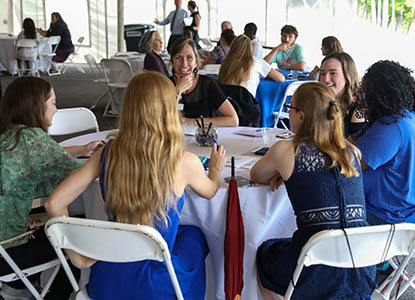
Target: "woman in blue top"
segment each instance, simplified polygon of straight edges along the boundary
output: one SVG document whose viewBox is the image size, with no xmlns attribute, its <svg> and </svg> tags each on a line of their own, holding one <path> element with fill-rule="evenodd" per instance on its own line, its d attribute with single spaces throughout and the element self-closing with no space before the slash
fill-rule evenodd
<svg viewBox="0 0 415 300">
<path fill-rule="evenodd" d="M 115 139 L 95 155 L 82 167 L 59 186 L 50 197 L 45 206 L 50 215 L 55 216 L 65 214 L 67 205 L 99 176 L 108 211 L 112 219 L 117 222 L 148 225 L 156 228 L 167 242 L 172 256 L 172 261 L 185 299 L 204 299 L 205 291 L 205 270 L 204 261 L 208 251 L 204 236 L 198 228 L 193 226 L 179 226 L 179 214 L 185 200 L 185 187 L 189 186 L 203 197 L 211 198 L 215 195 L 220 183 L 220 174 L 226 160 L 225 150 L 220 146 L 213 145 L 209 168 L 209 173 L 206 177 L 202 164 L 197 156 L 184 150 L 184 138 L 180 122 L 174 86 L 168 78 L 157 72 L 147 72 L 136 76 L 130 81 L 126 90 L 123 109 L 121 114 L 119 132 Z M 145 261 L 130 263 L 120 263 L 98 262 L 68 250 L 71 261 L 80 268 L 93 266 L 87 292 L 92 299 L 175 299 L 175 294 L 165 266 L 158 261 Z M 114 245 L 115 252 L 119 245 Z"/>
<path fill-rule="evenodd" d="M 295 269 L 301 249 L 311 236 L 322 230 L 366 226 L 366 211 L 359 159 L 360 151 L 344 138 L 341 109 L 331 88 L 321 83 L 306 83 L 298 88 L 287 108 L 289 108 L 290 126 L 295 135 L 294 140 L 277 142 L 269 150 L 264 157 L 255 164 L 251 171 L 251 180 L 265 184 L 271 184 L 272 189 L 279 186 L 284 180 L 288 195 L 296 216 L 298 229 L 290 239 L 274 239 L 265 241 L 259 248 L 257 254 L 257 268 L 260 287 L 265 299 L 273 299 L 274 293 L 284 295 Z M 323 299 L 361 299 L 370 296 L 374 287 L 375 267 L 348 269 L 318 265 L 304 268 L 291 298 L 312 300 Z"/>
<path fill-rule="evenodd" d="M 415 81 L 412 75 L 412 71 L 392 61 L 379 61 L 371 66 L 366 72 L 362 81 L 362 104 L 367 105 L 367 112 L 370 128 L 357 140 L 356 145 L 361 151 L 365 195 L 368 213 L 368 220 L 369 224 L 397 223 L 408 222 L 415 223 L 415 116 L 414 111 L 415 89 Z"/>
</svg>

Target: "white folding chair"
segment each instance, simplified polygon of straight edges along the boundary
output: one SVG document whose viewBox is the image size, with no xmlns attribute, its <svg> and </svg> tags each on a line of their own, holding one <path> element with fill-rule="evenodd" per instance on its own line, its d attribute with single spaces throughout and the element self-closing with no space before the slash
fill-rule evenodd
<svg viewBox="0 0 415 300">
<path fill-rule="evenodd" d="M 33 234 L 34 230 L 29 230 L 23 234 L 4 241 L 0 241 L 0 255 L 8 264 L 13 271 L 13 273 L 8 274 L 0 276 L 0 283 L 5 282 L 10 282 L 18 280 L 21 280 L 34 297 L 34 298 L 38 300 L 42 300 L 48 291 L 60 268 L 61 264 L 59 259 L 54 259 L 48 262 L 39 265 L 24 269 L 20 269 L 14 261 L 6 251 L 3 245 L 15 240 L 19 239 L 25 236 Z M 27 278 L 27 277 L 41 272 L 53 268 L 52 274 L 40 294 L 37 290 Z"/>
<path fill-rule="evenodd" d="M 82 107 L 75 108 L 58 109 L 54 116 L 52 120 L 52 125 L 49 127 L 48 132 L 51 135 L 63 135 L 72 134 L 89 130 L 94 130 L 98 133 L 99 128 L 96 117 L 92 111 L 86 108 Z"/>
<path fill-rule="evenodd" d="M 415 252 L 415 224 L 402 223 L 394 225 L 384 225 L 361 227 L 349 228 L 345 229 L 350 243 L 350 250 L 349 250 L 344 232 L 340 229 L 334 230 L 327 230 L 314 234 L 303 247 L 297 262 L 297 266 L 283 299 L 288 300 L 291 296 L 304 266 L 309 266 L 319 264 L 335 267 L 343 268 L 364 267 L 375 265 L 381 263 L 394 257 L 400 255 L 406 256 L 398 268 L 391 276 L 388 282 L 389 286 L 382 293 L 380 288 L 376 289 L 372 295 L 373 300 L 383 299 L 389 299 L 390 293 L 401 276 L 409 261 Z M 405 286 L 400 289 L 400 295 L 408 288 Z M 354 267 L 351 257 L 353 255 Z"/>
<path fill-rule="evenodd" d="M 38 55 L 37 50 L 38 44 L 37 40 L 33 39 L 19 39 L 21 40 L 17 40 L 16 49 L 16 63 L 18 75 L 19 77 L 25 74 L 21 72 L 27 71 L 26 70 L 24 66 L 24 62 L 28 61 L 30 64 L 30 71 L 29 75 L 33 71 L 36 75 L 37 77 L 41 77 L 40 76 L 37 63 L 37 59 Z M 18 48 L 26 48 L 30 49 L 31 48 L 35 50 L 33 52 L 32 50 L 32 55 L 25 55 L 19 54 Z M 21 68 L 19 68 L 19 64 L 18 64 L 17 60 L 21 60 Z"/>
<path fill-rule="evenodd" d="M 115 97 L 115 93 L 117 89 L 124 89 L 128 86 L 128 81 L 135 75 L 130 64 L 127 60 L 123 59 L 101 59 L 101 65 L 103 69 L 105 78 L 110 92 L 110 98 L 105 108 L 103 116 L 115 116 L 119 114 L 119 112 L 113 112 L 117 102 Z M 110 106 L 110 104 L 112 109 L 110 113 L 108 110 Z"/>
<path fill-rule="evenodd" d="M 85 38 L 82 36 L 78 39 L 77 43 L 77 47 L 76 47 L 74 52 L 70 54 L 67 60 L 67 61 L 64 62 L 64 65 L 62 70 L 62 74 L 65 74 L 70 65 L 74 65 L 81 73 L 85 73 L 85 72 L 80 64 L 73 62 L 73 59 L 80 54 L 78 52 Z"/>
<path fill-rule="evenodd" d="M 281 106 L 278 112 L 273 112 L 275 122 L 274 127 L 277 127 L 277 125 L 280 119 L 288 119 L 289 117 L 288 113 L 283 111 L 284 104 L 286 103 L 287 99 L 287 97 L 293 96 L 298 87 L 303 84 L 310 81 L 295 81 L 290 84 L 287 87 L 285 91 Z M 286 130 L 290 130 L 288 128 L 282 120 L 281 122 L 283 126 Z"/>
<path fill-rule="evenodd" d="M 101 65 L 97 63 L 93 55 L 89 54 L 85 54 L 84 57 L 96 79 L 95 78 L 94 83 L 101 84 L 106 84 L 107 82 L 104 76 L 103 71 Z M 108 87 L 108 90 L 102 95 L 98 97 L 94 100 L 89 108 L 92 109 L 96 107 L 96 105 L 110 93 L 110 89 Z"/>
<path fill-rule="evenodd" d="M 59 36 L 49 36 L 47 40 L 47 44 L 52 46 L 52 53 L 44 52 L 40 55 L 46 57 L 51 64 L 52 65 L 54 66 L 57 71 L 53 73 L 50 72 L 50 70 L 47 70 L 48 75 L 50 76 L 57 75 L 61 75 L 61 73 L 57 63 L 52 60 L 55 55 L 56 57 L 56 51 L 58 47 L 61 40 L 61 37 Z"/>
<path fill-rule="evenodd" d="M 178 299 L 183 299 L 182 293 L 172 264 L 169 250 L 167 244 L 158 231 L 151 227 L 142 225 L 135 225 L 104 221 L 66 217 L 57 217 L 49 220 L 45 227 L 46 233 L 58 256 L 61 260 L 62 265 L 75 291 L 81 293 L 82 297 L 78 297 L 75 299 L 86 299 L 86 291 L 80 289 L 67 263 L 63 254 L 62 249 L 70 249 L 80 254 L 97 260 L 111 262 L 132 262 L 150 259 L 165 262 L 171 280 Z M 118 247 L 118 245 L 123 245 L 123 247 Z"/>
</svg>

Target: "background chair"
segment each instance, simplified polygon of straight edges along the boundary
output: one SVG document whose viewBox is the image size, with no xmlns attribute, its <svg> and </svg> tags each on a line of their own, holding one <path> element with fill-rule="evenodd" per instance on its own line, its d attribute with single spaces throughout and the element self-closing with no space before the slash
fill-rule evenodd
<svg viewBox="0 0 415 300">
<path fill-rule="evenodd" d="M 13 271 L 13 273 L 7 274 L 0 277 L 0 282 L 9 282 L 17 280 L 21 280 L 31 293 L 37 300 L 42 300 L 48 291 L 59 270 L 61 265 L 59 259 L 55 259 L 45 263 L 39 265 L 24 269 L 23 270 L 19 268 L 3 247 L 3 245 L 10 242 L 31 234 L 36 230 L 29 230 L 23 234 L 4 241 L 0 241 L 0 256 L 6 261 Z M 41 272 L 53 268 L 51 276 L 40 294 L 37 290 L 27 278 L 27 277 Z"/>
<path fill-rule="evenodd" d="M 78 39 L 77 43 L 77 47 L 76 47 L 74 52 L 70 54 L 62 69 L 62 74 L 65 74 L 70 65 L 74 65 L 81 73 L 85 73 L 85 72 L 80 64 L 73 62 L 73 59 L 80 54 L 78 52 L 85 38 L 82 36 Z"/>
<path fill-rule="evenodd" d="M 221 84 L 219 85 L 226 96 L 228 96 L 228 100 L 230 101 L 238 115 L 239 119 L 239 126 L 259 127 L 261 113 L 259 104 L 255 98 L 245 87 L 234 85 Z"/>
<path fill-rule="evenodd" d="M 373 300 L 384 299 L 389 299 L 390 293 L 401 276 L 409 261 L 415 252 L 415 224 L 401 223 L 403 224 L 397 224 L 349 228 L 345 229 L 350 243 L 350 251 L 348 247 L 344 232 L 340 229 L 334 230 L 327 230 L 314 234 L 304 246 L 298 259 L 297 266 L 294 272 L 293 277 L 286 291 L 284 299 L 288 300 L 291 296 L 304 266 L 309 266 L 319 264 L 335 267 L 343 268 L 364 267 L 375 265 L 390 259 L 398 255 L 402 255 L 406 256 L 398 268 L 393 274 L 388 282 L 388 288 L 381 292 L 379 288 L 374 291 L 372 295 Z M 404 286 L 401 290 L 400 295 L 407 289 Z M 351 258 L 351 254 L 354 261 L 354 266 Z"/>
<path fill-rule="evenodd" d="M 17 40 L 16 49 L 16 63 L 18 75 L 19 77 L 25 74 L 23 72 L 27 71 L 25 68 L 25 62 L 29 62 L 30 66 L 30 70 L 29 74 L 30 76 L 33 72 L 37 77 L 41 77 L 40 76 L 37 64 L 37 59 L 38 55 L 37 51 L 38 44 L 37 40 L 33 39 L 19 39 L 21 40 Z M 24 55 L 24 52 L 19 54 L 19 53 L 18 49 L 21 48 L 34 49 L 34 51 L 30 51 L 32 55 Z M 22 61 L 19 68 L 19 62 L 18 64 L 17 60 L 21 60 Z"/>
<path fill-rule="evenodd" d="M 103 71 L 101 65 L 97 63 L 93 55 L 89 54 L 85 54 L 84 57 L 90 68 L 95 77 L 94 83 L 99 84 L 106 84 L 107 82 L 103 73 Z M 108 87 L 108 90 L 102 95 L 98 97 L 94 100 L 89 108 L 92 109 L 96 107 L 96 105 L 110 93 L 110 89 Z"/>
<path fill-rule="evenodd" d="M 56 57 L 56 51 L 58 47 L 61 40 L 61 37 L 59 36 L 49 36 L 47 40 L 47 44 L 52 46 L 52 53 L 50 53 L 44 52 L 40 54 L 48 59 L 48 60 L 54 67 L 57 71 L 52 73 L 50 70 L 47 70 L 48 75 L 50 76 L 57 75 L 61 75 L 61 73 L 57 63 L 52 60 L 55 55 Z"/>
<path fill-rule="evenodd" d="M 103 69 L 105 78 L 110 92 L 110 98 L 105 108 L 103 116 L 115 116 L 119 115 L 119 109 L 117 104 L 117 100 L 115 96 L 117 89 L 124 89 L 128 86 L 128 81 L 133 77 L 134 73 L 130 64 L 127 60 L 121 59 L 101 59 L 101 65 Z M 111 111 L 108 110 L 111 104 Z"/>
<path fill-rule="evenodd" d="M 295 81 L 290 84 L 287 87 L 285 91 L 281 106 L 278 112 L 273 112 L 275 122 L 274 127 L 278 127 L 277 126 L 280 119 L 283 126 L 286 130 L 290 130 L 288 128 L 282 120 L 283 119 L 288 119 L 289 117 L 288 113 L 283 111 L 284 104 L 287 102 L 287 97 L 292 97 L 295 92 L 299 86 L 309 81 Z"/>
<path fill-rule="evenodd" d="M 51 135 L 64 135 L 77 133 L 89 130 L 94 130 L 97 132 L 99 131 L 99 127 L 95 116 L 93 112 L 86 108 L 80 107 L 75 108 L 58 109 L 54 116 L 52 120 L 52 125 L 49 127 L 48 132 Z"/>
<path fill-rule="evenodd" d="M 62 248 L 73 250 L 80 254 L 97 260 L 111 262 L 134 262 L 148 259 L 160 261 L 165 263 L 178 299 L 183 299 L 180 287 L 172 264 L 169 250 L 167 244 L 158 231 L 149 226 L 125 224 L 120 223 L 68 217 L 56 217 L 48 221 L 45 227 L 46 233 L 59 258 L 75 291 L 80 292 L 85 298 L 86 294 L 85 290 L 81 291 L 63 255 Z M 123 247 L 119 247 L 115 245 L 123 245 Z"/>
</svg>

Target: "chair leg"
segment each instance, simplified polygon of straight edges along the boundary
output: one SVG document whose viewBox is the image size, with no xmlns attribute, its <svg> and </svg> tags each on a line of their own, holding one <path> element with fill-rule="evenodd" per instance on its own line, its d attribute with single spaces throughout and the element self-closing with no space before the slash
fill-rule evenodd
<svg viewBox="0 0 415 300">
<path fill-rule="evenodd" d="M 111 91 L 106 91 L 104 94 L 95 99 L 89 108 L 90 110 L 91 108 L 91 110 L 95 108 L 98 103 L 107 96 L 110 92 Z"/>
</svg>

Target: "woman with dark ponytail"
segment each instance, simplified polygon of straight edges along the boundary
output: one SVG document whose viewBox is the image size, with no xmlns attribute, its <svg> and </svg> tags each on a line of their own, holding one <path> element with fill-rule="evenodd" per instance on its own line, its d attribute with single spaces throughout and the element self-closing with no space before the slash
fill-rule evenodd
<svg viewBox="0 0 415 300">
<path fill-rule="evenodd" d="M 193 39 L 198 45 L 198 43 L 200 40 L 199 36 L 198 31 L 200 28 L 201 21 L 201 17 L 199 13 L 199 9 L 195 1 L 189 1 L 188 4 L 188 10 L 190 11 L 192 19 L 192 22 L 190 26 L 193 32 Z"/>
<path fill-rule="evenodd" d="M 258 283 L 265 299 L 274 299 L 275 294 L 284 295 L 295 269 L 302 248 L 312 235 L 322 230 L 366 226 L 366 210 L 360 164 L 360 151 L 344 138 L 342 110 L 331 88 L 321 83 L 315 82 L 304 84 L 297 89 L 290 103 L 285 106 L 289 110 L 290 126 L 295 135 L 292 140 L 279 141 L 270 148 L 264 157 L 255 164 L 250 173 L 252 181 L 271 185 L 272 190 L 284 183 L 297 220 L 298 229 L 290 239 L 271 239 L 262 243 L 257 252 Z M 320 265 L 304 268 L 302 274 L 293 294 L 292 299 L 350 299 L 359 300 L 370 296 L 374 287 L 375 267 L 352 269 L 336 268 Z"/>
</svg>

